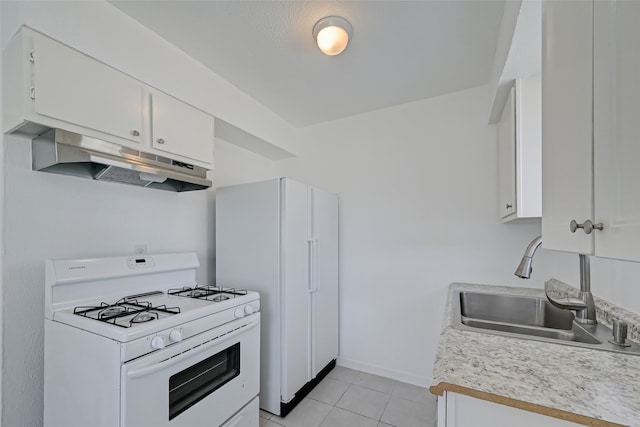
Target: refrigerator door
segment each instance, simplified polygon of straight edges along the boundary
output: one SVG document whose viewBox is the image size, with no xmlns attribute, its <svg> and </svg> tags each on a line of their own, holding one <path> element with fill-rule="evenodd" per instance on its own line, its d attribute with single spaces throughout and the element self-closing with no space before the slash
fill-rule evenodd
<svg viewBox="0 0 640 427">
<path fill-rule="evenodd" d="M 338 200 L 337 195 L 309 187 L 309 233 L 311 244 L 310 269 L 311 295 L 310 303 L 311 307 L 311 378 L 315 378 L 320 371 L 332 360 L 337 359 L 339 342 L 339 283 L 338 206 Z"/>
<path fill-rule="evenodd" d="M 281 285 L 281 308 L 282 354 L 281 387 L 282 401 L 287 403 L 294 397 L 296 392 L 310 380 L 310 368 L 309 287 L 309 271 L 308 267 L 309 249 L 307 236 L 308 230 L 308 186 L 284 177 L 281 181 Z"/>
</svg>

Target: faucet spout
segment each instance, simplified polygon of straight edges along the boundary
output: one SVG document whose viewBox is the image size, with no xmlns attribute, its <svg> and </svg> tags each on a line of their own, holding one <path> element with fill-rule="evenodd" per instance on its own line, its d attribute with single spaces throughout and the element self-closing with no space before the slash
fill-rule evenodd
<svg viewBox="0 0 640 427">
<path fill-rule="evenodd" d="M 542 236 L 538 236 L 532 241 L 530 243 L 526 249 L 521 261 L 514 274 L 519 277 L 525 279 L 529 279 L 532 271 L 532 259 L 537 249 L 542 243 Z"/>
</svg>

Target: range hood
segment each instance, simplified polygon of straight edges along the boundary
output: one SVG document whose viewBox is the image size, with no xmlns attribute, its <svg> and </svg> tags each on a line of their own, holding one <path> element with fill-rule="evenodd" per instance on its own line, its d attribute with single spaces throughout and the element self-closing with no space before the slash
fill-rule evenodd
<svg viewBox="0 0 640 427">
<path fill-rule="evenodd" d="M 206 189 L 212 186 L 212 182 L 206 178 L 206 169 L 183 162 L 160 156 L 143 152 L 109 142 L 58 129 L 52 129 L 32 141 L 33 170 L 42 171 L 106 181 L 178 192 Z"/>
</svg>

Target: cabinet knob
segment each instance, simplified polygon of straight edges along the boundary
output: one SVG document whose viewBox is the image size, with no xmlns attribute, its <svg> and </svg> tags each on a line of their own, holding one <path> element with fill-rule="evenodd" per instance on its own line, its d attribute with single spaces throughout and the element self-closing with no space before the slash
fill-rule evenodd
<svg viewBox="0 0 640 427">
<path fill-rule="evenodd" d="M 511 204 L 507 203 L 506 205 L 506 209 L 510 209 L 514 206 Z"/>
<path fill-rule="evenodd" d="M 160 144 L 164 144 L 165 142 L 165 140 L 161 138 L 159 138 L 158 140 L 157 138 L 157 143 Z"/>
<path fill-rule="evenodd" d="M 136 136 L 136 137 L 140 135 L 140 132 L 137 130 L 132 130 L 131 133 L 132 136 Z"/>
<path fill-rule="evenodd" d="M 573 219 L 570 223 L 570 231 L 574 234 L 577 229 L 583 229 L 586 234 L 590 234 L 594 230 L 603 230 L 603 223 L 593 224 L 591 220 L 587 220 L 581 224 L 579 224 Z"/>
</svg>

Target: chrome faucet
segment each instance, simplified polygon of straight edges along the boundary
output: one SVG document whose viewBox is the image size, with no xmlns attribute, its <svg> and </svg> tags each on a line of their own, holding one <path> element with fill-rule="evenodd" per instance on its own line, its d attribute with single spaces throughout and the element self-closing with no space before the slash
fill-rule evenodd
<svg viewBox="0 0 640 427">
<path fill-rule="evenodd" d="M 541 245 L 542 241 L 542 236 L 539 236 L 532 241 L 528 246 L 519 265 L 514 273 L 517 276 L 524 279 L 529 279 L 532 271 L 532 259 L 537 248 Z"/>
<path fill-rule="evenodd" d="M 596 324 L 596 312 L 590 285 L 590 259 L 588 255 L 583 254 L 579 254 L 580 266 L 580 290 L 578 298 L 570 297 L 566 294 L 561 297 L 553 297 L 549 295 L 548 282 L 545 285 L 545 293 L 550 303 L 559 308 L 573 310 L 577 311 L 575 321 L 585 324 Z M 528 246 L 520 263 L 514 274 L 518 277 L 528 279 L 532 271 L 532 259 L 535 252 L 542 242 L 542 235 L 532 241 Z"/>
</svg>

